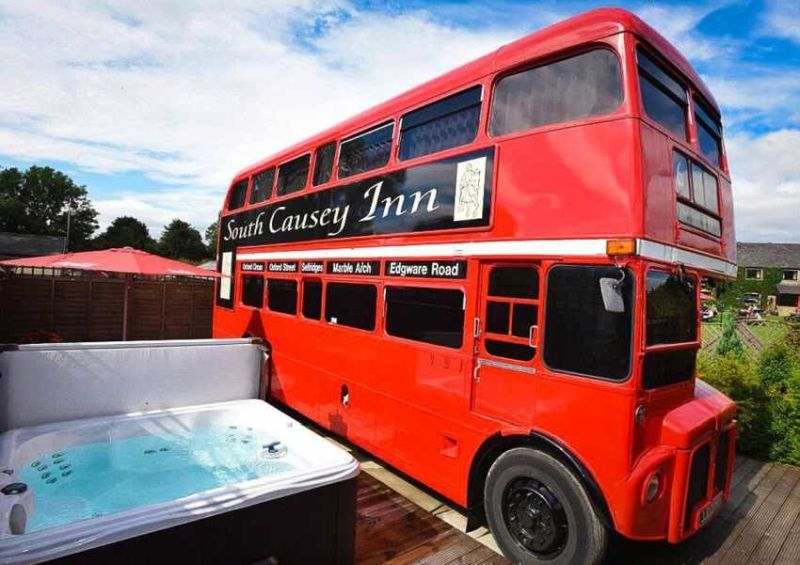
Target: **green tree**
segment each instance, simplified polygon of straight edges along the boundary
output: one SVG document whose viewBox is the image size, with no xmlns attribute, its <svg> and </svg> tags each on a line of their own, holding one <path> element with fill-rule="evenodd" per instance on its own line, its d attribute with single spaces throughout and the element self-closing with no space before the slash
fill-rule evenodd
<svg viewBox="0 0 800 565">
<path fill-rule="evenodd" d="M 115 219 L 104 232 L 97 236 L 93 241 L 93 246 L 98 249 L 103 249 L 127 246 L 151 252 L 156 251 L 157 245 L 155 240 L 150 236 L 149 231 L 146 225 L 138 219 L 127 216 L 123 216 Z"/>
<path fill-rule="evenodd" d="M 208 226 L 205 232 L 205 239 L 207 244 L 208 250 L 210 256 L 215 256 L 216 254 L 217 239 L 219 227 L 219 219 Z"/>
<path fill-rule="evenodd" d="M 208 257 L 208 249 L 203 243 L 202 238 L 199 231 L 186 222 L 179 219 L 175 219 L 164 229 L 159 242 L 159 250 L 165 256 L 177 259 L 184 259 L 197 262 L 202 260 Z"/>
<path fill-rule="evenodd" d="M 732 312 L 722 313 L 722 329 L 720 337 L 716 347 L 715 352 L 718 356 L 726 356 L 730 355 L 739 358 L 744 357 L 744 347 L 740 338 L 736 330 L 736 320 L 735 316 Z"/>
<path fill-rule="evenodd" d="M 0 169 L 0 231 L 30 234 L 64 236 L 67 231 L 67 218 L 69 214 L 69 237 L 68 246 L 70 250 L 87 249 L 91 235 L 97 230 L 97 213 L 88 197 L 88 192 L 85 186 L 77 185 L 69 176 L 50 167 L 33 166 L 24 171 L 14 168 Z"/>
</svg>

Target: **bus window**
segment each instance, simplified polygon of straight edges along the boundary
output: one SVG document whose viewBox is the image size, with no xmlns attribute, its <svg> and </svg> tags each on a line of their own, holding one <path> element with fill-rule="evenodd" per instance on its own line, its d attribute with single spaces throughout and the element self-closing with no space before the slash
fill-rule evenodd
<svg viewBox="0 0 800 565">
<path fill-rule="evenodd" d="M 332 175 L 332 169 L 334 160 L 336 144 L 335 141 L 322 146 L 316 150 L 314 173 L 312 182 L 314 186 L 320 185 L 329 181 Z"/>
<path fill-rule="evenodd" d="M 622 271 L 614 266 L 555 266 L 550 271 L 548 277 L 544 333 L 544 361 L 553 370 L 624 381 L 629 375 L 631 363 L 633 304 L 633 276 L 627 269 Z M 624 306 L 624 312 L 609 312 L 604 306 L 600 283 L 601 278 L 621 279 L 621 295 Z"/>
<path fill-rule="evenodd" d="M 608 49 L 596 49 L 573 57 L 506 76 L 500 79 L 495 88 L 492 105 L 490 124 L 490 135 L 497 136 L 545 125 L 607 114 L 617 109 L 622 104 L 622 87 L 620 66 L 616 55 Z"/>
<path fill-rule="evenodd" d="M 267 300 L 269 310 L 294 315 L 297 310 L 297 284 L 295 280 L 281 279 L 268 279 L 267 284 Z"/>
<path fill-rule="evenodd" d="M 327 283 L 326 290 L 325 319 L 330 323 L 367 330 L 374 330 L 376 319 L 377 289 L 374 285 L 350 283 Z"/>
<path fill-rule="evenodd" d="M 492 268 L 489 274 L 488 295 L 485 320 L 486 330 L 485 349 L 490 355 L 522 361 L 530 361 L 535 355 L 535 349 L 529 343 L 531 328 L 537 325 L 538 313 L 538 303 L 531 303 L 539 298 L 539 276 L 536 268 L 525 266 L 501 266 Z"/>
<path fill-rule="evenodd" d="M 293 160 L 279 166 L 276 192 L 279 197 L 300 190 L 305 187 L 308 177 L 310 162 L 310 154 L 306 154 Z"/>
<path fill-rule="evenodd" d="M 322 282 L 318 280 L 303 280 L 303 309 L 302 307 L 303 316 L 310 319 L 319 320 L 321 317 L 322 295 Z"/>
<path fill-rule="evenodd" d="M 686 111 L 688 100 L 686 89 L 666 72 L 640 47 L 637 52 L 641 97 L 645 112 L 652 119 L 670 131 L 679 139 L 687 141 Z"/>
<path fill-rule="evenodd" d="M 473 141 L 478 131 L 482 93 L 482 86 L 476 86 L 424 107 L 405 114 L 401 121 L 399 160 L 406 160 L 467 144 Z"/>
<path fill-rule="evenodd" d="M 464 326 L 464 294 L 461 290 L 407 287 L 386 287 L 386 334 L 416 341 L 458 349 L 462 346 Z"/>
<path fill-rule="evenodd" d="M 248 181 L 247 179 L 243 179 L 235 184 L 232 189 L 229 197 L 227 209 L 230 210 L 234 210 L 242 207 L 245 203 Z"/>
<path fill-rule="evenodd" d="M 273 185 L 275 169 L 271 168 L 261 172 L 254 176 L 254 180 L 250 198 L 250 204 L 255 204 L 266 200 L 271 196 Z"/>
<path fill-rule="evenodd" d="M 341 142 L 338 172 L 339 177 L 343 178 L 381 167 L 387 164 L 390 156 L 394 123 L 390 122 L 354 136 Z"/>
<path fill-rule="evenodd" d="M 244 275 L 242 278 L 242 291 L 241 300 L 243 305 L 259 308 L 263 307 L 264 278 L 259 275 Z"/>
<path fill-rule="evenodd" d="M 646 346 L 687 343 L 685 348 L 656 352 L 650 351 L 646 352 L 643 367 L 643 387 L 650 389 L 692 379 L 695 371 L 697 332 L 697 285 L 694 279 L 656 270 L 652 270 L 647 273 L 646 316 Z"/>
<path fill-rule="evenodd" d="M 696 97 L 694 99 L 695 119 L 697 126 L 698 141 L 701 153 L 707 159 L 714 165 L 719 167 L 721 164 L 721 124 L 719 119 L 714 117 L 711 111 L 707 109 L 704 103 Z"/>
<path fill-rule="evenodd" d="M 683 224 L 698 229 L 716 237 L 721 237 L 721 224 L 719 218 L 719 203 L 717 177 L 696 162 L 676 151 L 672 154 L 674 165 L 673 169 L 675 189 L 678 196 L 677 205 L 677 212 L 678 220 Z"/>
</svg>

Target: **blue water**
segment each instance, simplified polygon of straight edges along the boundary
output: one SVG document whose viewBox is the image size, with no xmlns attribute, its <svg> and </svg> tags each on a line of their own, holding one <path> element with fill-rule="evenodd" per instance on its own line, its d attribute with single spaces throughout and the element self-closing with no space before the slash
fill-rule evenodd
<svg viewBox="0 0 800 565">
<path fill-rule="evenodd" d="M 185 435 L 165 432 L 100 443 L 80 445 L 45 454 L 27 464 L 19 476 L 33 490 L 35 509 L 28 522 L 26 532 L 33 532 L 76 521 L 104 515 L 144 505 L 169 501 L 207 490 L 290 470 L 293 466 L 285 459 L 271 459 L 263 456 L 264 446 L 276 439 L 252 428 L 239 426 L 194 428 Z"/>
</svg>

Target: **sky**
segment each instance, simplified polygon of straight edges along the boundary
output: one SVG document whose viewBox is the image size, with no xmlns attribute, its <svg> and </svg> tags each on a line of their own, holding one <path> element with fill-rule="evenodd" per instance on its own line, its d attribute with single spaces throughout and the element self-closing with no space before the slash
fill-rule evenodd
<svg viewBox="0 0 800 565">
<path fill-rule="evenodd" d="M 223 0 L 161 0 L 154 2 L 103 0 L 0 0 L 0 167 L 50 165 L 65 172 L 88 189 L 103 228 L 119 215 L 132 215 L 144 221 L 155 238 L 172 218 L 181 217 L 202 231 L 216 218 L 231 177 L 240 169 L 390 97 L 531 32 L 604 3 L 584 1 L 471 1 Z M 639 15 L 674 43 L 706 81 L 722 107 L 727 149 L 733 177 L 737 235 L 740 241 L 800 241 L 800 1 L 639 1 L 617 3 Z"/>
</svg>

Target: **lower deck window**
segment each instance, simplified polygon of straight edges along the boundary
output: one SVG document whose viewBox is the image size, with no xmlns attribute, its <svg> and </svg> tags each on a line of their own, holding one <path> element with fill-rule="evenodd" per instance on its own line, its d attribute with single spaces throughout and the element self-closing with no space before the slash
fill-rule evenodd
<svg viewBox="0 0 800 565">
<path fill-rule="evenodd" d="M 549 270 L 544 341 L 544 360 L 549 367 L 555 370 L 617 380 L 626 379 L 630 372 L 632 339 L 633 301 L 633 276 L 627 269 L 623 270 L 612 266 L 557 266 Z M 622 312 L 608 311 L 605 306 L 601 288 L 601 279 L 621 280 L 619 287 L 620 297 L 624 308 Z"/>
<path fill-rule="evenodd" d="M 259 308 L 263 307 L 264 279 L 262 276 L 250 275 L 244 275 L 242 278 L 242 290 L 241 301 L 243 305 Z"/>
<path fill-rule="evenodd" d="M 295 280 L 279 279 L 268 279 L 267 293 L 269 310 L 289 314 L 296 314 L 297 308 L 297 284 Z"/>
<path fill-rule="evenodd" d="M 327 283 L 326 292 L 325 318 L 327 322 L 366 330 L 374 330 L 376 319 L 377 289 L 374 285 L 351 283 Z"/>
<path fill-rule="evenodd" d="M 463 341 L 464 315 L 464 295 L 460 290 L 404 287 L 386 287 L 386 330 L 387 334 L 417 341 L 459 349 Z"/>
</svg>

